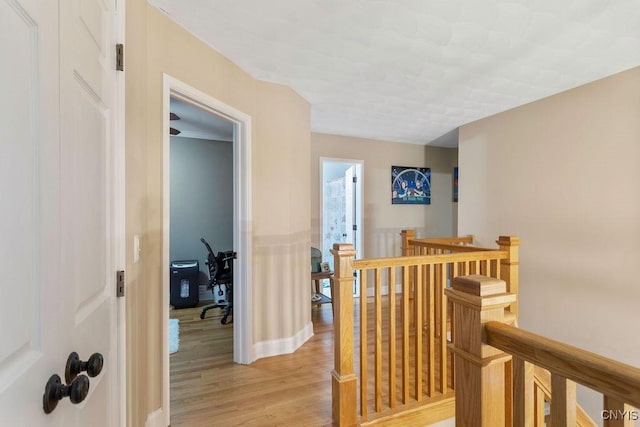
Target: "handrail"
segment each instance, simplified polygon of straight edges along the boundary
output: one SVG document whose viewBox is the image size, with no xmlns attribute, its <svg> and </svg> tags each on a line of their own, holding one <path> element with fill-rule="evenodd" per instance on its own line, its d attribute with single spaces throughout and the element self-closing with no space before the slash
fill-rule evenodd
<svg viewBox="0 0 640 427">
<path fill-rule="evenodd" d="M 483 250 L 479 252 L 477 248 L 474 252 L 442 254 L 436 255 L 424 255 L 365 259 L 353 260 L 353 269 L 368 269 L 380 267 L 404 267 L 420 265 L 433 265 L 445 263 L 467 262 L 508 259 L 509 255 L 507 251 L 494 250 Z"/>
<path fill-rule="evenodd" d="M 452 243 L 436 242 L 426 241 L 414 240 L 410 242 L 414 247 L 421 248 L 437 249 L 448 250 L 458 252 L 464 252 L 487 251 L 495 251 L 495 249 L 467 245 L 463 245 Z"/>
<path fill-rule="evenodd" d="M 455 237 L 435 237 L 419 239 L 413 239 L 414 242 L 427 243 L 442 243 L 463 245 L 466 244 L 473 244 L 473 236 L 469 236 Z"/>
<path fill-rule="evenodd" d="M 640 407 L 640 369 L 570 345 L 566 344 L 499 322 L 492 321 L 485 324 L 487 344 L 549 370 L 604 394 L 630 404 L 636 407 Z"/>
</svg>

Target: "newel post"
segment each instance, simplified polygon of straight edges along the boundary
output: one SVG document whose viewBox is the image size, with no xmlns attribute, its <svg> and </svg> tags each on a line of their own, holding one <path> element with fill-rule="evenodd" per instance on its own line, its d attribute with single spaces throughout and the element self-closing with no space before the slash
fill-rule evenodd
<svg viewBox="0 0 640 427">
<path fill-rule="evenodd" d="M 521 243 L 520 239 L 515 236 L 499 236 L 499 238 L 496 242 L 502 251 L 506 251 L 510 254 L 507 260 L 501 260 L 500 265 L 500 277 L 507 283 L 507 291 L 517 296 L 518 294 L 518 281 L 519 259 L 519 247 Z M 510 306 L 508 310 L 518 317 L 518 303 L 516 299 Z"/>
<path fill-rule="evenodd" d="M 353 297 L 353 260 L 356 253 L 352 244 L 334 243 L 332 251 L 334 258 L 334 289 L 335 295 L 332 295 L 334 307 L 334 369 L 332 373 L 332 410 L 333 424 L 339 426 L 356 426 L 357 379 L 354 369 L 353 355 L 354 351 L 354 329 L 353 320 L 354 316 Z"/>
<path fill-rule="evenodd" d="M 455 412 L 456 426 L 475 427 L 505 426 L 505 362 L 509 361 L 511 356 L 484 343 L 484 324 L 489 321 L 504 321 L 504 309 L 517 299 L 515 295 L 506 292 L 506 284 L 503 280 L 476 275 L 455 277 L 450 288 L 445 289 L 445 293 L 453 306 L 453 343 L 449 346 L 454 355 L 456 406 Z"/>
<path fill-rule="evenodd" d="M 406 229 L 401 231 L 402 247 L 402 256 L 410 256 L 414 255 L 414 249 L 413 244 L 409 242 L 415 239 L 415 230 L 410 229 Z"/>
</svg>

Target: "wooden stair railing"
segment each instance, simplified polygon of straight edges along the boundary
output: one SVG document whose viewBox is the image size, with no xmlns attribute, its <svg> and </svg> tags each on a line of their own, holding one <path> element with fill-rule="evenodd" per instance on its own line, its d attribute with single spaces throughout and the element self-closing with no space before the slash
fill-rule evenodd
<svg viewBox="0 0 640 427">
<path fill-rule="evenodd" d="M 449 283 L 454 277 L 475 274 L 501 278 L 506 282 L 508 292 L 518 294 L 519 247 L 521 243 L 517 236 L 499 236 L 497 243 L 500 250 L 505 252 L 509 255 L 500 261 L 499 270 L 496 274 L 497 264 L 483 263 L 478 260 L 457 263 L 449 271 Z M 438 255 L 462 252 L 494 251 L 495 250 L 474 246 L 474 236 L 452 237 L 440 237 L 416 239 L 414 230 L 407 229 L 401 231 L 402 241 L 402 256 L 429 255 Z M 517 316 L 518 312 L 517 299 L 509 307 L 509 311 Z"/>
<path fill-rule="evenodd" d="M 480 276 L 456 277 L 450 289 L 444 290 L 454 307 L 454 324 L 452 350 L 455 354 L 456 384 L 456 424 L 462 426 L 478 426 L 489 427 L 503 425 L 526 426 L 543 425 L 540 414 L 535 414 L 533 401 L 535 393 L 533 364 L 551 371 L 551 425 L 555 427 L 577 425 L 576 382 L 601 393 L 605 396 L 603 413 L 614 410 L 616 414 L 623 414 L 629 405 L 640 408 L 640 369 L 534 334 L 504 323 L 504 308 L 517 297 L 506 291 L 506 284 L 501 280 Z M 513 356 L 513 394 L 509 393 L 504 366 Z M 604 426 L 622 425 L 618 420 L 604 418 Z"/>
<path fill-rule="evenodd" d="M 446 404 L 451 417 L 453 406 L 453 371 L 451 355 L 447 348 L 450 323 L 448 304 L 443 292 L 452 278 L 471 271 L 484 272 L 499 278 L 510 279 L 517 292 L 517 247 L 520 241 L 514 237 L 500 237 L 500 249 L 469 248 L 425 254 L 416 249 L 417 255 L 386 258 L 354 260 L 355 252 L 351 244 L 334 244 L 334 338 L 335 362 L 332 374 L 332 411 L 334 424 L 339 426 L 374 423 L 393 418 L 397 419 L 399 414 L 424 410 L 438 403 Z M 362 296 L 356 304 L 352 295 L 354 271 L 359 278 Z M 443 240 L 427 244 L 450 245 Z M 440 411 L 439 419 L 447 418 L 447 413 Z M 427 243 L 417 242 L 416 248 Z M 414 245 L 410 238 L 405 243 Z M 431 417 L 430 422 L 439 421 Z M 367 297 L 367 291 L 374 293 Z"/>
</svg>

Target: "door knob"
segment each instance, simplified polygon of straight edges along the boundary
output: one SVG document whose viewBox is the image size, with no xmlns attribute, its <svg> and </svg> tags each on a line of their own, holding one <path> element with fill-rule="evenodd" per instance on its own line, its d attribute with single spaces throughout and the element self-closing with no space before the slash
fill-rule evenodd
<svg viewBox="0 0 640 427">
<path fill-rule="evenodd" d="M 56 407 L 59 401 L 66 397 L 69 397 L 71 402 L 75 404 L 82 402 L 86 397 L 89 391 L 89 378 L 84 375 L 77 376 L 70 385 L 65 385 L 61 384 L 61 379 L 56 373 L 48 379 L 43 396 L 43 409 L 46 414 L 51 413 Z"/>
<path fill-rule="evenodd" d="M 89 377 L 94 377 L 100 374 L 104 363 L 103 356 L 99 353 L 93 353 L 86 362 L 80 360 L 79 356 L 76 352 L 72 352 L 68 357 L 65 372 L 65 379 L 67 383 L 71 383 L 76 376 L 81 372 L 86 371 Z"/>
</svg>

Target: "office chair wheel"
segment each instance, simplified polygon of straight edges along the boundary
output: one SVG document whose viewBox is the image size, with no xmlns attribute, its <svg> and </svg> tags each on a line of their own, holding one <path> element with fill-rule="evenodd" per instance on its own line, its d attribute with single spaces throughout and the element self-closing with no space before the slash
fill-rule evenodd
<svg viewBox="0 0 640 427">
<path fill-rule="evenodd" d="M 206 313 L 204 310 L 202 313 L 201 311 L 200 317 L 202 320 L 205 319 Z"/>
<path fill-rule="evenodd" d="M 221 320 L 221 324 L 226 325 L 227 323 L 227 316 L 224 316 Z"/>
</svg>

